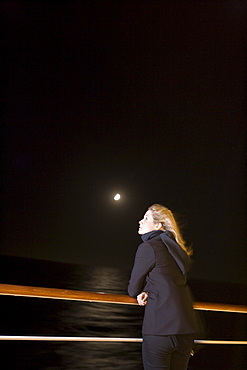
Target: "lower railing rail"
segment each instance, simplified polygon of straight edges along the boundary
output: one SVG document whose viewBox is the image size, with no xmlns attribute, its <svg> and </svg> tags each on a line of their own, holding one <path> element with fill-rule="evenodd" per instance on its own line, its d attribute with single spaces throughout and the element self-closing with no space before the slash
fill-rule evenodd
<svg viewBox="0 0 247 370">
<path fill-rule="evenodd" d="M 78 342 L 137 342 L 141 343 L 143 338 L 127 338 L 123 337 L 119 338 L 115 337 L 73 337 L 41 336 L 6 336 L 2 335 L 4 336 L 0 336 L 0 340 L 23 341 L 55 341 Z M 246 345 L 247 341 L 220 340 L 202 340 L 198 339 L 193 341 L 196 344 L 224 344 Z"/>
</svg>

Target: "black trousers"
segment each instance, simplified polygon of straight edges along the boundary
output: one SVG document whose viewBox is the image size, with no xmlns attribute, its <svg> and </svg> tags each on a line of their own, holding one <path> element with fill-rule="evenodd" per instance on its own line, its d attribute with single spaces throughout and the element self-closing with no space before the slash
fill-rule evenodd
<svg viewBox="0 0 247 370">
<path fill-rule="evenodd" d="M 191 351 L 193 346 L 194 334 L 182 334 L 178 335 L 163 336 L 151 335 L 143 335 L 142 354 L 144 370 L 159 370 L 163 369 L 176 370 L 185 370 L 187 369 Z"/>
</svg>

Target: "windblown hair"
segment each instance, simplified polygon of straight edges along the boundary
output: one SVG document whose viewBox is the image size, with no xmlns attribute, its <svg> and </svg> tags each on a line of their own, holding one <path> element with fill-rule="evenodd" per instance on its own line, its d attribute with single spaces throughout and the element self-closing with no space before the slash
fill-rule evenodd
<svg viewBox="0 0 247 370">
<path fill-rule="evenodd" d="M 162 225 L 162 230 L 166 230 L 170 231 L 173 235 L 175 239 L 178 244 L 189 256 L 193 254 L 193 251 L 191 247 L 187 247 L 185 241 L 182 236 L 176 221 L 173 214 L 169 209 L 162 205 L 158 204 L 153 204 L 153 205 L 148 208 L 148 209 L 152 211 L 152 213 L 153 219 L 155 223 L 161 223 Z"/>
</svg>

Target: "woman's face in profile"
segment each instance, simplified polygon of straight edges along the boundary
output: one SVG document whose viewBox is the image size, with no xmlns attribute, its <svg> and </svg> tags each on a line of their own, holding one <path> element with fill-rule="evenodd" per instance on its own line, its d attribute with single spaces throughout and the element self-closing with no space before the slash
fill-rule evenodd
<svg viewBox="0 0 247 370">
<path fill-rule="evenodd" d="M 153 219 L 152 212 L 151 210 L 148 210 L 145 214 L 142 220 L 139 221 L 139 228 L 138 232 L 141 236 L 142 235 L 148 232 L 155 230 L 157 230 L 157 224 L 155 224 Z"/>
</svg>

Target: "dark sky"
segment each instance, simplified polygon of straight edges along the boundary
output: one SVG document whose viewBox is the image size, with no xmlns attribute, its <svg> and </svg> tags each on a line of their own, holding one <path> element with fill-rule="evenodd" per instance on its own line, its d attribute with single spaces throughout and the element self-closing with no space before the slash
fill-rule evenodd
<svg viewBox="0 0 247 370">
<path fill-rule="evenodd" d="M 140 239 L 137 233 L 137 223 L 150 204 L 159 202 L 172 209 L 178 215 L 188 242 L 193 243 L 195 264 L 192 277 L 204 279 L 246 283 L 246 199 L 245 195 L 246 71 L 246 42 L 247 0 L 189 1 L 103 1 L 9 1 L 1 1 L 1 23 L 3 28 L 4 92 L 2 163 L 3 170 L 2 227 L 2 254 L 81 264 L 98 264 L 131 269 L 135 252 Z M 116 192 L 122 193 L 121 201 L 116 202 L 112 199 Z"/>
</svg>

